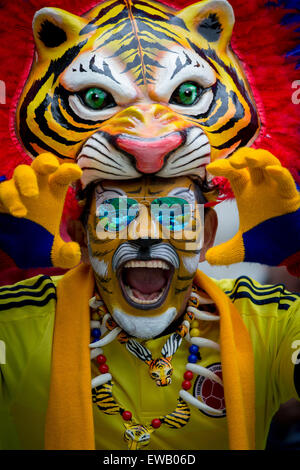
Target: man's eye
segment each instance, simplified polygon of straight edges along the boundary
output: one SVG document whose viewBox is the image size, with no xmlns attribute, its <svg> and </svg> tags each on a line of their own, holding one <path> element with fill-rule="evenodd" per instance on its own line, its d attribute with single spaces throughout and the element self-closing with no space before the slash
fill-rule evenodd
<svg viewBox="0 0 300 470">
<path fill-rule="evenodd" d="M 116 106 L 116 104 L 111 94 L 107 93 L 105 90 L 98 88 L 91 88 L 89 89 L 84 91 L 81 95 L 85 105 L 95 110 L 100 110 L 102 109 L 111 107 Z"/>
<path fill-rule="evenodd" d="M 200 85 L 194 82 L 184 82 L 175 90 L 170 99 L 170 103 L 179 105 L 184 106 L 191 106 L 197 103 L 204 90 Z"/>
</svg>

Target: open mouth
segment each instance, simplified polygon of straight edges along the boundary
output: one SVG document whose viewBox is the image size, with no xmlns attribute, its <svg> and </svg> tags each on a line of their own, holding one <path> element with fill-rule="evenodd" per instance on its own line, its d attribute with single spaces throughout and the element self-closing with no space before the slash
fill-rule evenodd
<svg viewBox="0 0 300 470">
<path fill-rule="evenodd" d="M 135 308 L 147 310 L 148 309 L 158 308 L 164 301 L 168 293 L 174 271 L 174 268 L 164 261 L 157 259 L 144 261 L 135 259 L 126 262 L 120 269 L 118 273 L 118 276 L 123 294 L 127 302 Z"/>
</svg>

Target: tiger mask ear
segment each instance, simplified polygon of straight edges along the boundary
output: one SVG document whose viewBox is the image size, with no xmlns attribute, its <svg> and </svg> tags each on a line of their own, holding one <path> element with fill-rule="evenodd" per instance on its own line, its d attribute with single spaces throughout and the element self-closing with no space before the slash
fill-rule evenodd
<svg viewBox="0 0 300 470">
<path fill-rule="evenodd" d="M 36 13 L 33 20 L 33 32 L 39 59 L 47 58 L 59 55 L 60 50 L 64 50 L 71 44 L 76 44 L 80 38 L 80 31 L 87 25 L 87 20 L 63 10 L 56 8 L 43 8 Z"/>
<path fill-rule="evenodd" d="M 207 41 L 207 48 L 212 47 L 222 51 L 226 49 L 230 41 L 235 20 L 233 9 L 229 3 L 225 0 L 204 0 L 201 2 L 193 4 L 178 12 L 177 17 L 184 21 L 185 24 L 189 30 L 201 36 L 202 40 Z"/>
</svg>

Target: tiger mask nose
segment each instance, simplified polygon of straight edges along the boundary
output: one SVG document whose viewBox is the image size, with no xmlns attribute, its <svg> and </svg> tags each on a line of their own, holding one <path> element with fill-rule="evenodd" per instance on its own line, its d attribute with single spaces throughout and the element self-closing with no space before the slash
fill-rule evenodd
<svg viewBox="0 0 300 470">
<path fill-rule="evenodd" d="M 158 172 L 164 165 L 166 156 L 183 144 L 184 138 L 180 132 L 173 132 L 169 134 L 154 138 L 141 138 L 128 135 L 121 135 L 117 137 L 116 142 L 117 147 L 135 158 L 136 168 L 140 173 L 150 174 Z"/>
</svg>

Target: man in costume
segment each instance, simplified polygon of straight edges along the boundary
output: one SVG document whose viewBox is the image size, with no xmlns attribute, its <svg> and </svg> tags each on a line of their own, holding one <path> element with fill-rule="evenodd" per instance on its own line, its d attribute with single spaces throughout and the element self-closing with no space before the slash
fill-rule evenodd
<svg viewBox="0 0 300 470">
<path fill-rule="evenodd" d="M 252 142 L 260 128 L 256 107 L 241 65 L 228 46 L 234 19 L 229 3 L 204 1 L 178 12 L 149 1 L 147 9 L 137 2 L 116 2 L 115 11 L 104 3 L 81 18 L 56 9 L 43 9 L 35 16 L 34 31 L 38 55 L 17 107 L 17 133 L 27 152 L 34 157 L 45 150 L 55 153 L 62 160 L 75 158 L 83 172 L 74 164 L 59 164 L 52 154 L 39 155 L 30 166 L 17 166 L 12 179 L 0 185 L 1 219 L 2 224 L 1 247 L 19 266 L 58 266 L 69 268 L 79 263 L 80 251 L 76 242 L 65 243 L 58 232 L 68 183 L 81 178 L 84 195 L 94 183 L 103 180 L 83 203 L 90 214 L 85 224 L 90 266 L 83 264 L 59 280 L 43 276 L 1 290 L 1 339 L 7 346 L 8 364 L 2 366 L 1 410 L 6 427 L 4 447 L 74 448 L 123 448 L 123 436 L 132 450 L 148 444 L 150 449 L 219 448 L 246 449 L 263 448 L 270 420 L 280 403 L 300 392 L 292 345 L 300 337 L 299 297 L 286 292 L 282 286 L 260 286 L 247 278 L 216 283 L 197 271 L 201 242 L 188 253 L 185 237 L 176 239 L 176 227 L 187 230 L 198 218 L 195 202 L 216 201 L 214 175 L 230 180 L 240 212 L 240 230 L 231 242 L 208 251 L 207 260 L 213 264 L 228 264 L 246 259 L 273 265 L 286 264 L 294 274 L 299 271 L 299 195 L 290 173 L 267 151 L 241 148 Z M 162 205 L 171 203 L 189 206 L 188 212 L 169 217 L 170 238 L 166 238 Z M 216 223 L 210 210 L 206 216 L 206 244 L 213 240 Z M 128 237 L 124 239 L 102 237 L 103 233 L 120 233 L 128 227 Z M 91 372 L 88 346 L 90 342 L 89 301 L 92 315 Z M 35 425 L 30 437 L 22 424 L 30 419 Z M 133 237 L 135 224 L 142 226 L 140 236 Z M 126 213 L 122 212 L 120 199 L 126 198 Z M 157 236 L 143 226 L 147 219 Z M 46 421 L 45 442 L 41 431 Z M 206 440 L 208 428 L 214 437 Z M 42 377 L 38 386 L 34 374 Z M 228 160 L 218 160 L 235 152 Z M 153 206 L 159 213 L 148 213 Z"/>
<path fill-rule="evenodd" d="M 298 370 L 292 359 L 292 345 L 300 336 L 299 296 L 290 294 L 281 286 L 261 286 L 248 278 L 215 282 L 197 270 L 200 249 L 203 245 L 202 259 L 206 248 L 212 243 L 216 222 L 211 208 L 206 215 L 206 238 L 204 246 L 200 236 L 204 226 L 194 224 L 203 197 L 189 176 L 166 181 L 146 179 L 121 182 L 103 181 L 93 189 L 84 220 L 91 268 L 84 263 L 58 281 L 42 275 L 1 290 L 1 337 L 7 345 L 7 364 L 2 367 L 2 400 L 6 438 L 9 446 L 40 447 L 44 446 L 43 429 L 49 393 L 45 440 L 47 448 L 93 448 L 95 439 L 97 449 L 124 449 L 123 434 L 132 450 L 148 444 L 150 449 L 263 448 L 271 418 L 280 403 L 299 393 Z M 59 165 L 54 156 L 46 154 L 37 158 L 30 167 L 36 174 L 39 197 L 19 196 L 28 220 L 37 220 L 40 210 L 50 204 L 55 210 L 47 212 L 47 222 L 52 221 L 52 227 L 58 230 L 67 184 L 81 173 L 74 164 Z M 299 207 L 299 196 L 292 179 L 271 155 L 266 155 L 264 168 L 259 170 L 271 187 L 269 203 L 282 189 L 289 197 L 282 205 Z M 243 150 L 227 161 L 238 202 L 242 208 L 244 191 L 256 199 L 264 185 L 253 181 L 258 169 L 234 170 L 234 166 L 241 166 Z M 247 208 L 247 219 L 258 216 L 255 205 L 252 214 Z M 209 168 L 216 172 L 224 165 L 216 162 Z M 164 215 L 164 204 L 171 207 L 169 218 Z M 175 212 L 176 205 L 189 207 L 183 212 Z M 28 434 L 27 423 L 30 418 L 33 433 Z M 185 228 L 184 233 L 176 240 L 176 231 Z M 280 211 L 281 198 L 273 210 Z M 213 428 L 214 439 L 206 438 Z M 211 253 L 217 256 L 220 248 L 216 247 Z M 92 361 L 92 376 L 90 365 L 89 342 Z M 242 196 L 238 193 L 242 177 Z M 92 414 L 92 395 L 94 404 L 94 418 Z M 259 162 L 252 156 L 252 165 Z M 193 242 L 192 249 L 185 249 Z"/>
</svg>

